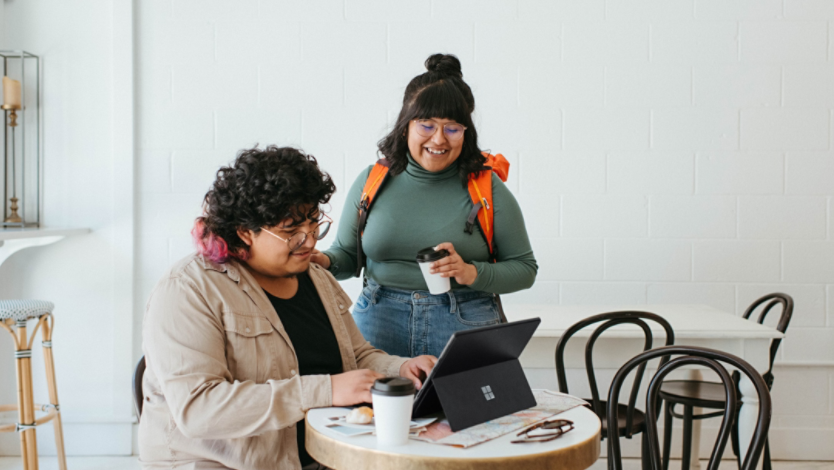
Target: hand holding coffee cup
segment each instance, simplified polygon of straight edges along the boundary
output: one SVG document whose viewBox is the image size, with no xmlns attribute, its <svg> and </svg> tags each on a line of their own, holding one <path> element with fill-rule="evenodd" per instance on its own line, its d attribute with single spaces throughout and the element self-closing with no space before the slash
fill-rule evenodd
<svg viewBox="0 0 834 470">
<path fill-rule="evenodd" d="M 474 265 L 466 262 L 463 259 L 456 251 L 452 243 L 448 242 L 438 244 L 435 248 L 437 250 L 444 250 L 448 252 L 448 256 L 435 262 L 430 268 L 434 273 L 438 273 L 443 277 L 449 278 L 454 277 L 457 283 L 461 285 L 470 285 L 475 282 L 478 274 L 477 269 Z"/>
<path fill-rule="evenodd" d="M 429 291 L 432 294 L 441 294 L 447 292 L 451 289 L 450 281 L 448 277 L 444 277 L 439 274 L 432 271 L 435 263 L 449 256 L 448 250 L 436 250 L 434 246 L 419 251 L 416 257 L 416 261 L 420 267 Z"/>
<path fill-rule="evenodd" d="M 375 431 L 378 444 L 390 446 L 405 445 L 408 440 L 415 389 L 414 385 L 411 380 L 403 377 L 389 377 L 376 380 L 371 390 L 374 413 Z"/>
</svg>

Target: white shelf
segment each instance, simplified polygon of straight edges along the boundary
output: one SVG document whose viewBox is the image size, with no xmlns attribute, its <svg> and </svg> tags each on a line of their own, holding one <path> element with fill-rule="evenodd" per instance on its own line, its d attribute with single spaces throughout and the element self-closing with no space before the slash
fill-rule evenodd
<svg viewBox="0 0 834 470">
<path fill-rule="evenodd" d="M 8 228 L 0 229 L 0 241 L 11 240 L 36 238 L 58 236 L 64 237 L 68 236 L 85 234 L 90 232 L 89 228 L 57 228 L 47 227 L 45 228 Z"/>
<path fill-rule="evenodd" d="M 91 232 L 89 228 L 45 227 L 43 228 L 10 228 L 0 229 L 0 266 L 13 254 L 23 249 L 32 247 L 48 245 L 59 241 L 68 236 L 81 235 Z"/>
</svg>

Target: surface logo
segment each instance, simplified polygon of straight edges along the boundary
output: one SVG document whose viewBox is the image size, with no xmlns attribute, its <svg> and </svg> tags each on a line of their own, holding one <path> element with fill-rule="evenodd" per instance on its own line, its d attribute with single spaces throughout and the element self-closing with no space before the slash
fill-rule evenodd
<svg viewBox="0 0 834 470">
<path fill-rule="evenodd" d="M 481 387 L 481 389 L 487 401 L 491 400 L 495 398 L 494 394 L 491 389 L 491 388 L 488 384 L 487 386 Z"/>
</svg>

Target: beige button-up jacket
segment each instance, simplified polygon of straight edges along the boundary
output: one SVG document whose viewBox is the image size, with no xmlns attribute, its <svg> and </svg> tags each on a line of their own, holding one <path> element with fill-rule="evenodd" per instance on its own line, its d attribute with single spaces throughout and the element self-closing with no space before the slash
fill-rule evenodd
<svg viewBox="0 0 834 470">
<path fill-rule="evenodd" d="M 300 468 L 296 438 L 296 425 L 310 408 L 331 406 L 332 395 L 330 375 L 299 375 L 295 350 L 272 304 L 245 266 L 235 261 L 219 265 L 195 254 L 178 262 L 155 287 L 147 304 L 143 328 L 143 348 L 147 365 L 143 383 L 145 398 L 139 429 L 140 460 L 146 468 L 280 470 Z M 312 263 L 308 272 L 320 296 L 338 341 L 344 371 L 371 369 L 387 375 L 399 375 L 399 368 L 407 359 L 389 355 L 371 346 L 363 337 L 349 312 L 350 300 L 330 273 Z"/>
</svg>

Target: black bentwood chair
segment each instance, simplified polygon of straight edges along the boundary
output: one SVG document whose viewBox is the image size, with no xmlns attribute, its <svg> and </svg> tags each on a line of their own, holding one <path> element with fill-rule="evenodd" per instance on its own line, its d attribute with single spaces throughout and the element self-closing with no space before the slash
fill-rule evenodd
<svg viewBox="0 0 834 470">
<path fill-rule="evenodd" d="M 759 399 L 758 419 L 750 445 L 741 465 L 741 470 L 751 470 L 755 469 L 766 441 L 771 419 L 772 408 L 770 395 L 765 380 L 750 364 L 734 355 L 710 349 L 687 346 L 668 346 L 645 352 L 628 361 L 615 375 L 609 393 L 608 417 L 609 426 L 616 425 L 618 418 L 618 409 L 610 404 L 617 398 L 626 376 L 635 368 L 644 367 L 647 361 L 660 357 L 681 356 L 661 365 L 649 384 L 646 401 L 647 419 L 646 431 L 650 468 L 654 470 L 660 470 L 662 466 L 657 426 L 657 420 L 659 393 L 663 378 L 676 368 L 693 365 L 707 367 L 716 372 L 721 379 L 726 406 L 723 412 L 723 420 L 708 465 L 708 470 L 718 470 L 721 458 L 732 430 L 738 404 L 735 383 L 722 363 L 732 366 L 749 377 L 756 389 Z M 622 470 L 622 466 L 619 439 L 608 439 L 608 468 L 614 470 Z"/>
<path fill-rule="evenodd" d="M 620 412 L 616 416 L 625 415 L 624 419 L 618 419 L 610 424 L 606 417 L 607 407 L 611 402 L 600 400 L 593 364 L 593 347 L 598 338 L 609 328 L 622 324 L 632 324 L 641 328 L 645 337 L 644 352 L 653 347 L 653 336 L 650 328 L 644 320 L 650 320 L 660 325 L 665 330 L 667 346 L 674 344 L 674 333 L 670 324 L 663 318 L 653 313 L 638 311 L 621 311 L 600 314 L 589 317 L 573 325 L 562 335 L 557 344 L 555 356 L 557 377 L 560 392 L 569 394 L 564 361 L 564 352 L 567 343 L 574 334 L 586 327 L 601 322 L 605 322 L 595 329 L 586 343 L 585 352 L 585 367 L 592 395 L 592 399 L 586 399 L 602 422 L 601 436 L 603 440 L 608 436 L 610 429 L 616 429 L 616 435 L 628 438 L 645 430 L 646 414 L 634 407 L 646 365 L 644 364 L 639 367 L 635 376 L 628 405 L 618 404 L 618 395 L 613 398 L 615 405 Z M 642 443 L 643 447 L 643 455 L 646 455 L 646 440 L 644 434 Z M 648 461 L 643 459 L 643 468 L 647 468 Z M 661 360 L 661 365 L 666 362 L 667 358 Z"/>
<path fill-rule="evenodd" d="M 146 368 L 146 363 L 145 358 L 143 355 L 137 364 L 137 365 L 133 375 L 133 393 L 134 403 L 137 419 L 140 420 L 143 406 L 144 396 L 142 386 L 144 373 Z"/>
<path fill-rule="evenodd" d="M 720 411 L 697 415 L 693 415 L 693 408 L 702 408 L 723 410 L 727 407 L 724 399 L 723 384 L 703 381 L 671 380 L 662 383 L 659 396 L 665 403 L 663 470 L 668 469 L 672 432 L 673 417 L 682 419 L 684 429 L 682 470 L 688 470 L 691 453 L 692 421 L 720 416 L 724 413 Z M 743 314 L 743 318 L 748 319 L 759 307 L 763 306 L 756 322 L 762 325 L 768 313 L 776 306 L 780 304 L 782 312 L 776 328 L 779 332 L 785 332 L 791 319 L 794 303 L 789 295 L 781 293 L 774 293 L 763 296 L 752 303 Z M 771 342 L 769 367 L 763 378 L 770 392 L 774 378 L 772 371 L 775 358 L 781 339 L 776 338 Z M 771 470 L 769 443 L 766 440 L 763 466 L 763 470 Z M 738 430 L 735 424 L 731 437 L 734 454 L 739 457 L 738 442 Z M 675 413 L 674 406 L 680 404 L 683 408 L 683 413 Z M 733 377 L 737 387 L 739 374 L 734 373 Z"/>
</svg>

